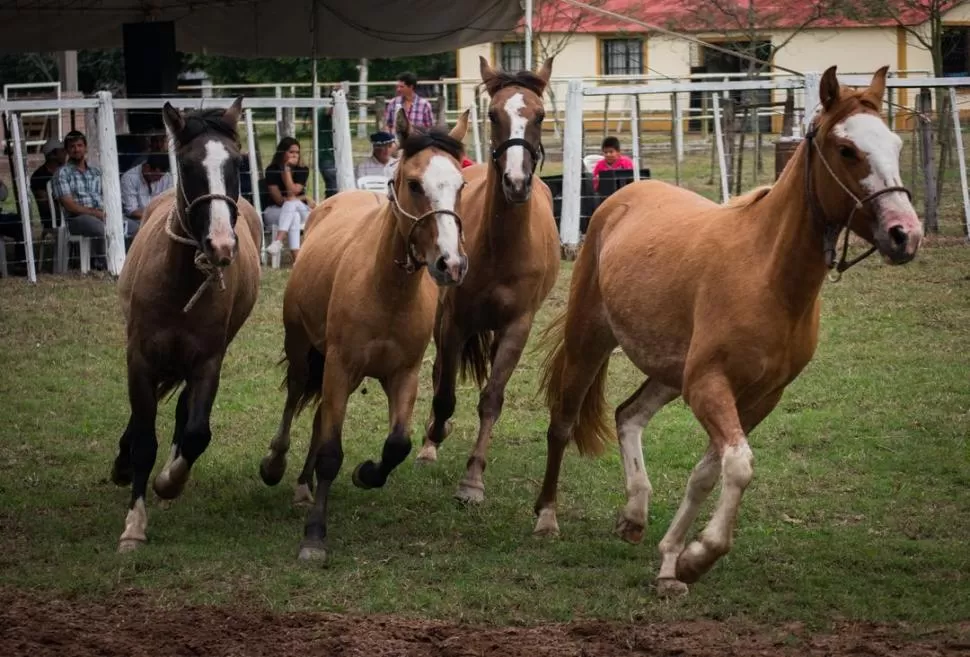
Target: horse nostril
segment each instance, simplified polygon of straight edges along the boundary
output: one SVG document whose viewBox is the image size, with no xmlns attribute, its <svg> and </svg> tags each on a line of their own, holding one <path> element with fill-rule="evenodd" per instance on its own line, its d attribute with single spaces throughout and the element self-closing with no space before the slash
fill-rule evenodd
<svg viewBox="0 0 970 657">
<path fill-rule="evenodd" d="M 904 246 L 908 240 L 908 236 L 901 226 L 895 226 L 889 229 L 889 235 L 892 241 L 895 246 Z"/>
<path fill-rule="evenodd" d="M 440 272 L 445 273 L 447 270 L 447 265 L 446 260 L 444 256 L 440 256 L 435 262 L 435 268 Z"/>
</svg>

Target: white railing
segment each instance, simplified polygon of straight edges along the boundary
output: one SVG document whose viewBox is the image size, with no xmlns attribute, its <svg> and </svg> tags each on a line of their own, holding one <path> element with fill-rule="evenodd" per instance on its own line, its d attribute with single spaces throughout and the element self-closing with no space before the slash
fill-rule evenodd
<svg viewBox="0 0 970 657">
<path fill-rule="evenodd" d="M 40 82 L 38 83 L 9 83 L 3 85 L 3 99 L 6 101 L 19 91 L 30 90 L 46 90 L 54 95 L 54 99 L 61 100 L 61 86 L 60 82 Z M 21 116 L 32 116 L 55 117 L 57 125 L 57 135 L 58 139 L 63 139 L 63 128 L 60 111 L 56 110 L 47 110 L 45 111 L 36 111 L 24 114 Z M 23 142 L 23 146 L 39 146 L 43 144 L 45 140 L 30 140 Z"/>
<path fill-rule="evenodd" d="M 642 95 L 663 94 L 673 96 L 674 117 L 673 141 L 677 160 L 683 159 L 683 117 L 677 95 L 692 92 L 712 92 L 716 145 L 723 201 L 728 201 L 727 169 L 721 124 L 719 96 L 721 92 L 788 89 L 801 91 L 803 100 L 801 111 L 803 129 L 812 118 L 819 103 L 819 85 L 822 74 L 811 72 L 802 77 L 777 77 L 756 81 L 746 80 L 684 83 L 680 82 L 618 86 L 588 85 L 576 78 L 568 83 L 563 150 L 562 212 L 560 222 L 560 237 L 564 246 L 573 249 L 579 245 L 581 203 L 584 111 L 583 98 L 589 96 L 622 95 L 637 99 Z M 929 88 L 948 89 L 953 109 L 951 115 L 955 133 L 966 229 L 970 234 L 970 196 L 968 192 L 967 169 L 955 89 L 970 87 L 970 77 L 928 78 L 889 78 L 886 82 L 887 90 Z M 635 101 L 630 123 L 634 148 L 634 179 L 638 181 L 640 168 L 639 158 L 640 122 Z M 840 83 L 849 86 L 867 86 L 871 80 L 871 75 L 851 75 L 839 75 Z"/>
</svg>

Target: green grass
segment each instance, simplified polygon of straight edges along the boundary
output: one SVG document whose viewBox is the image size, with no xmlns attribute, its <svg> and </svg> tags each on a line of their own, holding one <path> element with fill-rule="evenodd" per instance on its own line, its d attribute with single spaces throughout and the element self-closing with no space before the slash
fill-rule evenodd
<svg viewBox="0 0 970 657">
<path fill-rule="evenodd" d="M 795 619 L 819 626 L 835 619 L 907 621 L 918 626 L 970 618 L 970 398 L 968 334 L 970 323 L 970 249 L 929 247 L 908 267 L 890 268 L 869 260 L 824 289 L 822 336 L 817 356 L 750 441 L 755 452 L 755 479 L 744 497 L 734 549 L 682 601 L 659 602 L 648 588 L 659 564 L 656 547 L 682 496 L 687 475 L 707 444 L 697 423 L 679 400 L 657 415 L 644 437 L 648 468 L 655 490 L 646 540 L 639 546 L 627 545 L 609 533 L 624 499 L 622 470 L 615 447 L 599 460 L 582 460 L 569 448 L 561 488 L 558 540 L 532 538 L 532 505 L 544 470 L 546 413 L 536 396 L 538 354 L 528 351 L 511 382 L 486 471 L 487 501 L 482 508 L 461 509 L 451 499 L 475 435 L 477 391 L 461 387 L 456 429 L 431 469 L 415 469 L 412 454 L 381 491 L 360 491 L 351 485 L 348 474 L 360 460 L 377 457 L 386 431 L 386 402 L 376 383 L 352 399 L 345 429 L 346 462 L 331 497 L 331 567 L 306 566 L 295 561 L 305 513 L 290 506 L 292 485 L 305 453 L 310 413 L 296 422 L 289 471 L 281 486 L 267 489 L 258 478 L 257 465 L 277 425 L 281 404 L 281 299 L 288 271 L 265 271 L 257 308 L 229 351 L 213 418 L 214 440 L 198 464 L 183 497 L 166 511 L 149 499 L 149 544 L 133 555 L 115 554 L 129 494 L 106 479 L 127 414 L 123 326 L 111 280 L 43 277 L 36 287 L 11 278 L 0 282 L 0 408 L 0 579 L 8 586 L 72 596 L 105 597 L 130 588 L 148 591 L 158 603 L 258 600 L 271 608 L 393 613 L 509 624 L 576 618 L 739 618 L 772 624 Z M 635 389 L 642 378 L 620 354 L 611 367 L 609 399 L 616 404 Z M 558 286 L 540 313 L 538 329 L 562 306 L 571 268 L 566 266 Z M 160 463 L 170 441 L 174 400 L 159 409 Z M 430 347 L 414 421 L 420 427 L 430 407 Z"/>
</svg>

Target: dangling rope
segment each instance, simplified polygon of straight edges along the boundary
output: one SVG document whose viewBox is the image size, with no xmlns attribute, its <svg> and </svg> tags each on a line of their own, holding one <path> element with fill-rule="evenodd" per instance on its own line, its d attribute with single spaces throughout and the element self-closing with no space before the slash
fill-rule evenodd
<svg viewBox="0 0 970 657">
<path fill-rule="evenodd" d="M 185 227 L 177 210 L 177 199 L 173 203 L 165 222 L 165 231 L 169 238 L 178 243 L 190 246 L 195 248 L 194 265 L 206 277 L 195 293 L 183 308 L 183 313 L 188 313 L 205 291 L 214 281 L 218 280 L 220 292 L 225 290 L 225 282 L 223 276 L 222 268 L 213 264 L 203 250 L 201 245 L 195 239 L 184 237 L 175 233 L 174 228 L 177 220 L 179 228 L 187 234 L 191 234 Z"/>
</svg>

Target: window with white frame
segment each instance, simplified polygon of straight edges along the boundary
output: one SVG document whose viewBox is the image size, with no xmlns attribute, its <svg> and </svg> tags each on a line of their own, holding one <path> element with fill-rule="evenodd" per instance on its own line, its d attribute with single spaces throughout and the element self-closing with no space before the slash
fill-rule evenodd
<svg viewBox="0 0 970 657">
<path fill-rule="evenodd" d="M 601 70 L 604 75 L 639 75 L 643 73 L 643 45 L 641 39 L 607 39 L 601 41 Z"/>
<path fill-rule="evenodd" d="M 525 62 L 525 50 L 523 42 L 508 42 L 499 44 L 499 61 L 501 68 L 505 71 L 516 72 L 527 69 Z"/>
</svg>

